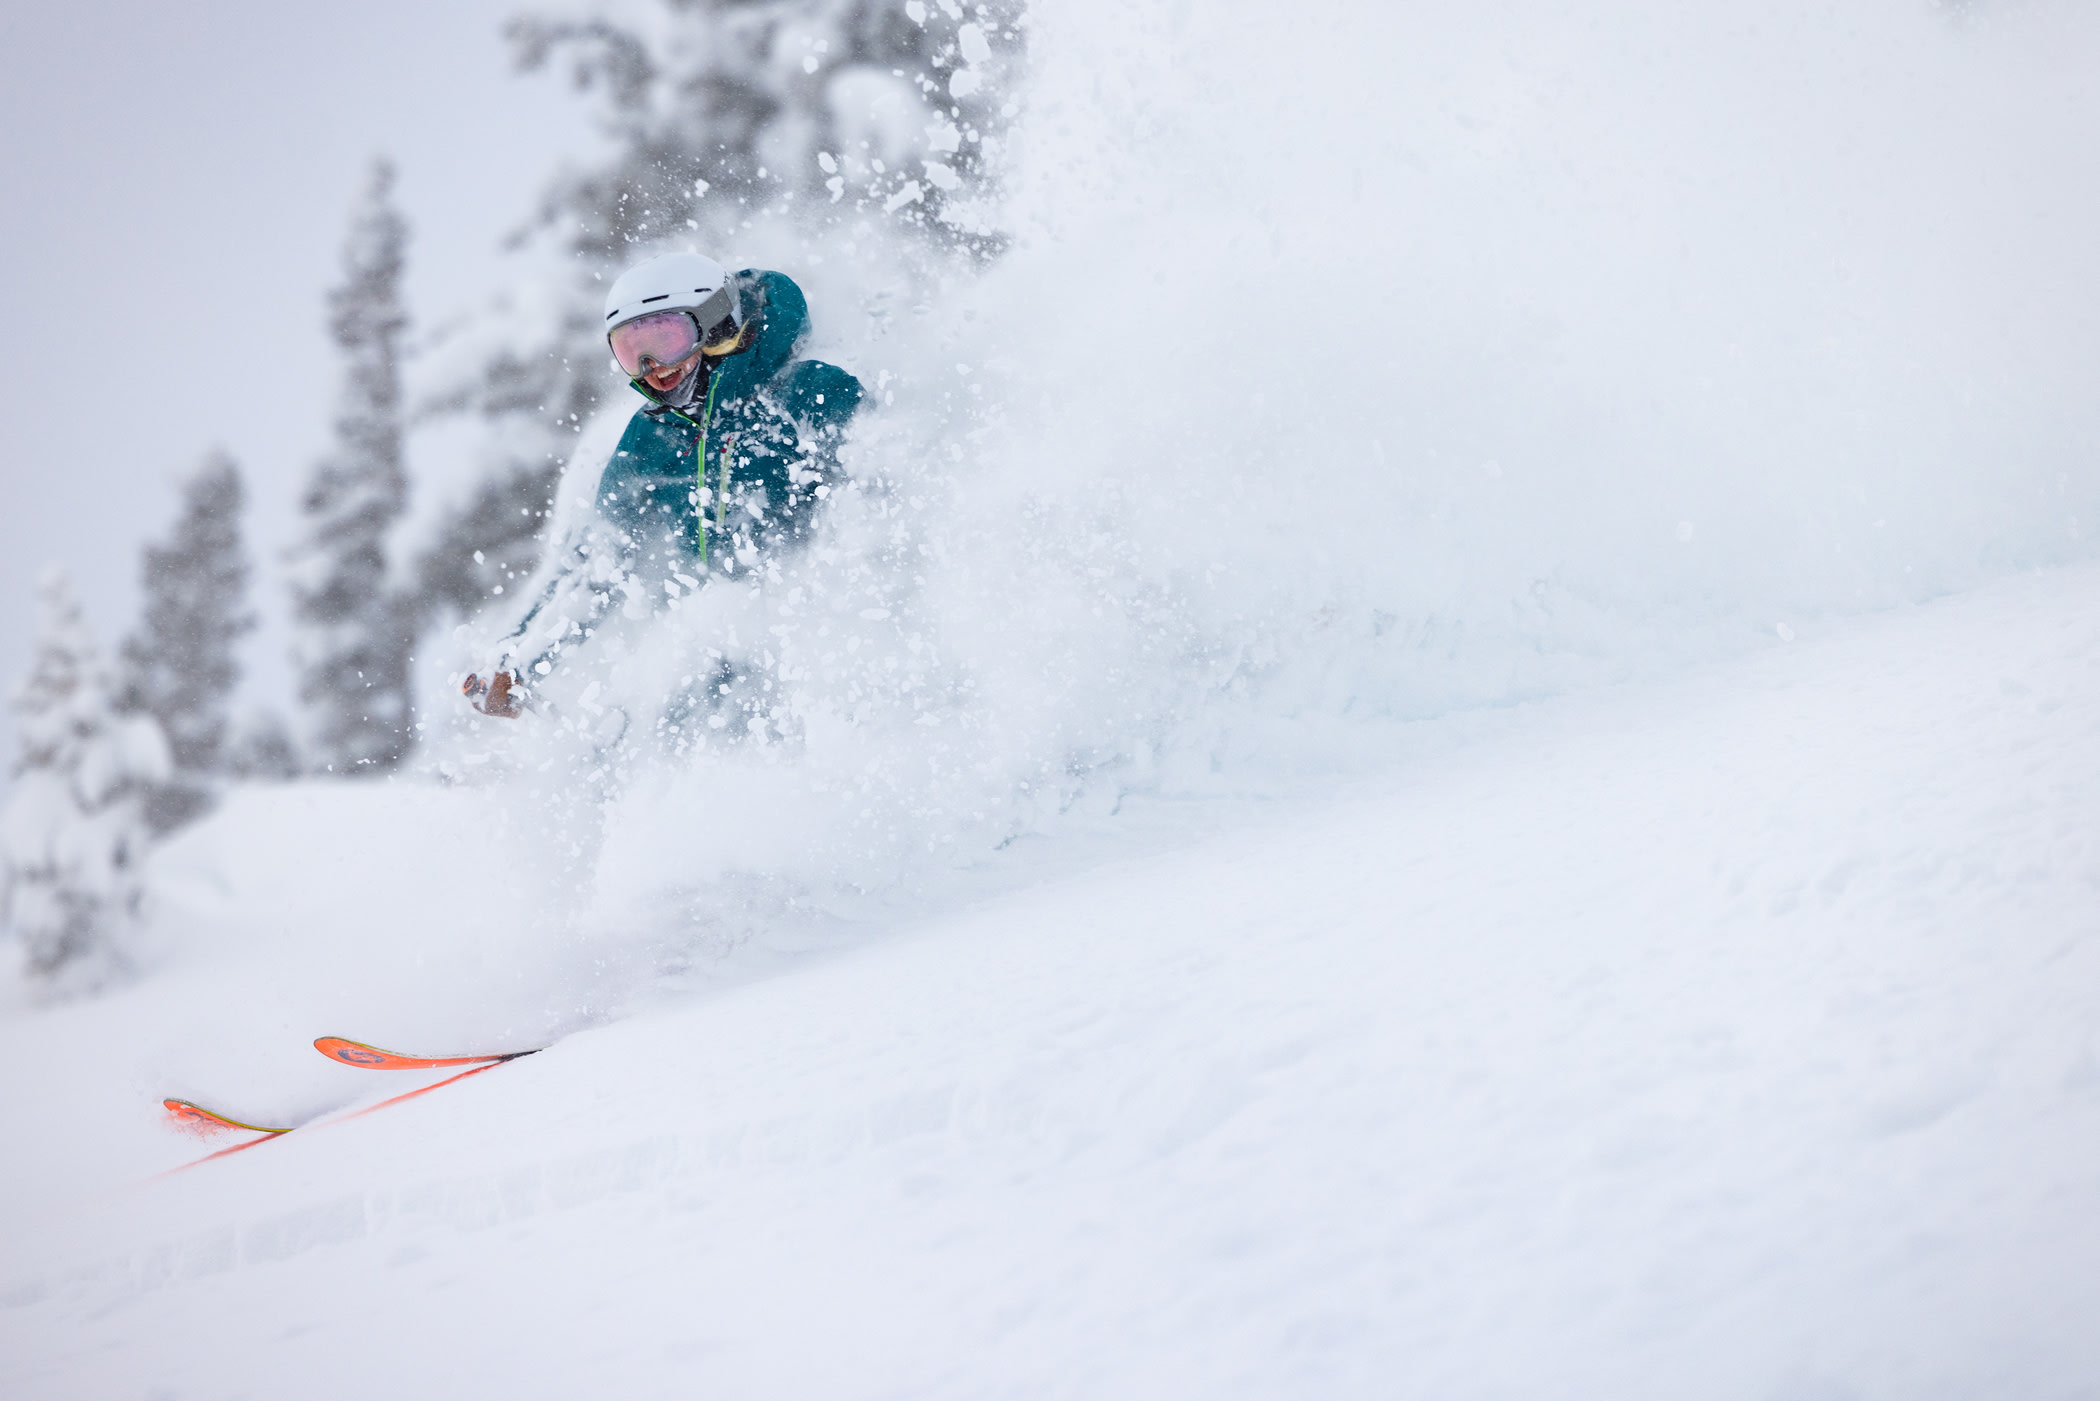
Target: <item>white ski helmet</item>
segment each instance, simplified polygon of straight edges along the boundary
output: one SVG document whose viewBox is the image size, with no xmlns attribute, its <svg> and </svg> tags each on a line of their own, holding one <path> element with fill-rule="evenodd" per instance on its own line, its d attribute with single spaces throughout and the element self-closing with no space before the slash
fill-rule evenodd
<svg viewBox="0 0 2100 1401">
<path fill-rule="evenodd" d="M 691 310 L 704 340 L 716 339 L 743 321 L 734 285 L 722 265 L 698 253 L 676 252 L 656 256 L 620 274 L 608 292 L 601 332 L 608 333 L 628 320 L 666 310 Z"/>
</svg>

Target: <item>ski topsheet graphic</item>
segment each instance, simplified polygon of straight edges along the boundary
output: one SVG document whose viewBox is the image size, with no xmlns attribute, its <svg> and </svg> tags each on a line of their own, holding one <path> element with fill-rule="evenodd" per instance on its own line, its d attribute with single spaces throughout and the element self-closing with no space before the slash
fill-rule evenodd
<svg viewBox="0 0 2100 1401">
<path fill-rule="evenodd" d="M 314 1042 L 315 1047 L 330 1058 L 354 1067 L 387 1070 L 413 1070 L 469 1066 L 464 1071 L 336 1118 L 323 1118 L 279 1128 L 245 1122 L 182 1099 L 164 1099 L 163 1104 L 174 1120 L 193 1128 L 224 1128 L 257 1133 L 263 1136 L 219 1151 L 160 1175 L 165 1176 L 268 1142 L 310 1124 L 344 1122 L 414 1098 L 544 1049 L 537 1047 L 515 1052 L 449 1057 L 425 1057 L 402 1054 L 339 1037 L 321 1037 Z"/>
<path fill-rule="evenodd" d="M 499 1063 L 535 1053 L 538 1048 L 515 1052 L 445 1057 L 421 1057 L 386 1050 L 340 1037 L 324 1036 L 314 1042 L 315 1048 L 331 1058 L 346 1064 L 369 1069 L 424 1069 L 487 1063 Z"/>
</svg>

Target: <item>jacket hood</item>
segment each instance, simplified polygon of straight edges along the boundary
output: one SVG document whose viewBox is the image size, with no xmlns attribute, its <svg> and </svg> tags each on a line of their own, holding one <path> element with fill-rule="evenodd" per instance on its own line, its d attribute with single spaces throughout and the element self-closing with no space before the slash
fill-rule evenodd
<svg viewBox="0 0 2100 1401">
<path fill-rule="evenodd" d="M 746 323 L 756 320 L 759 333 L 752 347 L 722 361 L 711 369 L 715 383 L 695 396 L 696 404 L 710 392 L 717 401 L 746 397 L 764 387 L 791 362 L 808 332 L 807 300 L 793 280 L 780 272 L 746 269 L 735 274 Z M 665 399 L 640 380 L 632 380 L 633 387 L 651 402 L 670 408 Z"/>
</svg>

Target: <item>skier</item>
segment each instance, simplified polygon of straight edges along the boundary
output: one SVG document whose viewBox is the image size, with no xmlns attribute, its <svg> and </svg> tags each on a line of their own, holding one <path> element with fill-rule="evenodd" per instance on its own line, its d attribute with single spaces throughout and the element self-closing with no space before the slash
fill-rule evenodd
<svg viewBox="0 0 2100 1401">
<path fill-rule="evenodd" d="M 748 270 L 729 275 L 717 262 L 694 253 L 668 253 L 643 262 L 614 281 L 603 316 L 607 339 L 618 367 L 648 402 L 633 415 L 597 486 L 598 520 L 568 547 L 568 558 L 509 637 L 489 679 L 470 674 L 462 689 L 476 710 L 506 719 L 520 713 L 528 684 L 549 674 L 563 649 L 588 637 L 622 595 L 631 614 L 666 578 L 726 575 L 749 569 L 807 536 L 816 504 L 828 491 L 844 431 L 863 395 L 859 381 L 835 365 L 794 357 L 808 330 L 807 304 L 797 284 L 779 272 Z"/>
</svg>

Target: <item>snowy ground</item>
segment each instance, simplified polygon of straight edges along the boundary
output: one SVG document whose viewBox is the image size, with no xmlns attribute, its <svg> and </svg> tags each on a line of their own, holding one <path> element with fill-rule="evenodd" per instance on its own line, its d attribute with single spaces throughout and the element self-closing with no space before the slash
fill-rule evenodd
<svg viewBox="0 0 2100 1401">
<path fill-rule="evenodd" d="M 1148 806 L 1012 857 L 1000 890 L 824 950 L 744 947 L 719 969 L 529 1059 L 357 1122 L 319 1128 L 144 1186 L 148 1175 L 209 1151 L 157 1123 L 157 1096 L 184 1092 L 254 1114 L 334 1110 L 413 1083 L 327 1065 L 303 1043 L 323 1031 L 444 1050 L 446 1008 L 479 1046 L 564 1015 L 504 989 L 503 933 L 533 913 L 474 794 L 401 788 L 252 794 L 166 857 L 169 921 L 194 951 L 124 996 L 0 1021 L 0 1113 L 11 1126 L 0 1193 L 0 1393 L 37 1397 L 1373 1397 L 2039 1398 L 2100 1395 L 2100 836 L 2100 568 L 2021 577 L 1919 609 L 1853 620 L 1682 680 L 1407 727 L 1393 762 L 1325 794 Z"/>
</svg>

